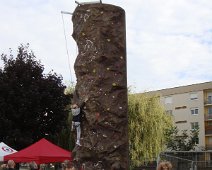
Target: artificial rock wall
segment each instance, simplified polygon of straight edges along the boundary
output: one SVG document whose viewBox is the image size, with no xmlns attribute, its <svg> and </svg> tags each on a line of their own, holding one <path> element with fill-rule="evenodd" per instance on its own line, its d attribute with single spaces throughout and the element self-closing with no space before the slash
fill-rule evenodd
<svg viewBox="0 0 212 170">
<path fill-rule="evenodd" d="M 93 170 L 98 169 L 110 170 L 111 169 L 128 169 L 128 128 L 127 105 L 127 87 L 126 64 L 126 44 L 125 11 L 119 7 L 107 4 L 87 4 L 83 5 L 79 5 L 75 10 L 72 17 L 73 25 L 73 35 L 78 47 L 78 55 L 76 59 L 74 67 L 77 80 L 75 98 L 73 99 L 82 101 L 88 99 L 84 107 L 85 117 L 82 123 L 82 131 L 81 146 L 76 146 L 74 150 L 74 159 L 83 166 L 86 170 L 89 169 Z"/>
</svg>

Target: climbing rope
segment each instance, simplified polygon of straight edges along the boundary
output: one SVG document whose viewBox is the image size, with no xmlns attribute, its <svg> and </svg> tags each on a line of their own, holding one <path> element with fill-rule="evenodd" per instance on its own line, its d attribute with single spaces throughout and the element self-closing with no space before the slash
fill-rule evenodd
<svg viewBox="0 0 212 170">
<path fill-rule="evenodd" d="M 72 14 L 72 13 L 61 11 L 62 21 L 63 25 L 63 29 L 65 41 L 66 48 L 66 52 L 68 60 L 68 65 L 70 73 L 71 83 L 73 82 L 72 74 L 71 69 L 70 61 L 70 57 L 68 49 L 68 46 L 66 34 L 65 26 L 63 14 Z"/>
</svg>

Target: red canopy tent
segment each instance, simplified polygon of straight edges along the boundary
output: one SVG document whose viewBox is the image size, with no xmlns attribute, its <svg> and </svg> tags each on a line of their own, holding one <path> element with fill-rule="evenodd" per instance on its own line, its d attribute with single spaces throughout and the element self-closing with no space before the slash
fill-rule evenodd
<svg viewBox="0 0 212 170">
<path fill-rule="evenodd" d="M 43 138 L 37 142 L 26 148 L 21 150 L 20 151 L 10 155 L 4 156 L 4 161 L 10 160 L 11 159 L 18 163 L 19 162 L 29 162 L 34 161 L 38 164 L 47 163 L 58 162 L 62 162 L 65 160 L 72 160 L 71 156 L 71 152 L 63 149 L 56 145 Z"/>
</svg>

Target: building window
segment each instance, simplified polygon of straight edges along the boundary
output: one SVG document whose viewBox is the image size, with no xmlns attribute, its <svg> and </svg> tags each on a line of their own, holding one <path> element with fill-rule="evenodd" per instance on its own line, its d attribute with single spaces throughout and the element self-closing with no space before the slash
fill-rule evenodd
<svg viewBox="0 0 212 170">
<path fill-rule="evenodd" d="M 208 96 L 208 103 L 211 104 L 212 104 L 212 96 Z"/>
<path fill-rule="evenodd" d="M 199 126 L 198 122 L 191 122 L 191 129 L 194 130 L 199 128 Z"/>
<path fill-rule="evenodd" d="M 195 138 L 195 144 L 199 144 L 199 138 L 197 138 L 199 137 Z"/>
<path fill-rule="evenodd" d="M 210 135 L 208 138 L 208 142 L 211 146 L 212 144 L 212 137 Z"/>
<path fill-rule="evenodd" d="M 194 115 L 198 115 L 198 108 L 191 108 L 191 114 Z"/>
<path fill-rule="evenodd" d="M 203 102 L 207 105 L 211 105 L 212 103 L 212 92 L 208 92 L 207 95 L 206 99 L 205 97 L 205 102 Z"/>
<path fill-rule="evenodd" d="M 212 107 L 209 107 L 208 110 L 208 114 L 212 115 Z"/>
<path fill-rule="evenodd" d="M 190 96 L 190 100 L 197 100 L 198 98 L 198 97 L 197 93 L 191 93 Z"/>
<path fill-rule="evenodd" d="M 171 104 L 172 102 L 172 97 L 171 96 L 167 96 L 166 98 L 165 96 L 165 104 Z"/>
<path fill-rule="evenodd" d="M 212 126 L 212 121 L 209 121 L 207 122 L 206 123 L 207 126 Z"/>
</svg>

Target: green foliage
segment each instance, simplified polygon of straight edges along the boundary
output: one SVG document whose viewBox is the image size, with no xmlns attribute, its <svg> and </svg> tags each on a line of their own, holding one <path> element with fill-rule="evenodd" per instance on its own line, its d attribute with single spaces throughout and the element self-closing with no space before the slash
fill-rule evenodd
<svg viewBox="0 0 212 170">
<path fill-rule="evenodd" d="M 158 153 L 164 148 L 165 141 L 165 137 L 164 137 L 166 130 L 172 126 L 172 120 L 170 116 L 165 113 L 165 111 L 160 102 L 160 98 L 157 96 L 148 96 L 144 94 L 130 94 L 128 97 L 129 124 L 130 151 L 131 166 L 139 166 L 143 164 L 147 160 L 152 160 L 157 157 Z"/>
<path fill-rule="evenodd" d="M 71 150 L 74 148 L 75 144 L 73 133 L 71 131 L 72 118 L 71 107 L 71 100 L 70 103 L 67 105 L 65 110 L 68 112 L 68 116 L 65 123 L 66 123 L 67 126 L 64 127 L 60 133 L 57 138 L 57 141 L 58 145 L 63 146 L 63 148 L 65 148 Z M 64 93 L 67 95 L 73 95 L 73 93 L 75 89 L 75 85 L 76 84 L 73 83 L 69 84 L 66 88 Z"/>
<path fill-rule="evenodd" d="M 71 83 L 66 83 L 68 84 L 66 88 L 64 93 L 67 95 L 72 95 L 74 93 L 75 89 L 75 83 L 73 82 L 69 82 Z"/>
<path fill-rule="evenodd" d="M 199 133 L 199 128 L 191 130 L 189 134 L 187 130 L 183 130 L 180 132 L 176 126 L 169 129 L 168 128 L 166 133 L 167 141 L 167 149 L 173 151 L 190 151 L 195 149 L 195 146 L 197 146 L 197 142 Z"/>
<path fill-rule="evenodd" d="M 73 97 L 73 94 L 75 90 L 75 85 L 73 82 L 67 86 L 65 90 L 65 94 L 67 95 L 71 95 L 69 96 Z M 66 110 L 69 112 L 68 117 L 68 118 L 67 122 L 70 126 L 72 121 L 71 106 L 71 102 L 67 105 Z"/>
<path fill-rule="evenodd" d="M 0 72 L 0 141 L 3 141 L 15 149 L 19 150 L 35 142 L 44 137 L 52 141 L 57 137 L 61 130 L 67 126 L 66 123 L 68 112 L 64 109 L 70 101 L 70 97 L 64 94 L 65 87 L 62 83 L 62 77 L 56 74 L 51 72 L 47 74 L 43 74 L 44 67 L 36 58 L 33 52 L 28 49 L 28 46 L 20 45 L 18 49 L 16 58 L 14 58 L 12 52 L 8 55 L 2 54 L 1 57 L 4 63 L 4 67 Z"/>
<path fill-rule="evenodd" d="M 73 134 L 72 135 L 70 128 L 71 130 L 70 126 L 72 125 L 68 124 L 66 125 L 68 126 L 63 128 L 55 139 L 55 140 L 57 144 L 58 145 L 68 150 L 72 150 L 74 148 L 75 144 Z"/>
</svg>

